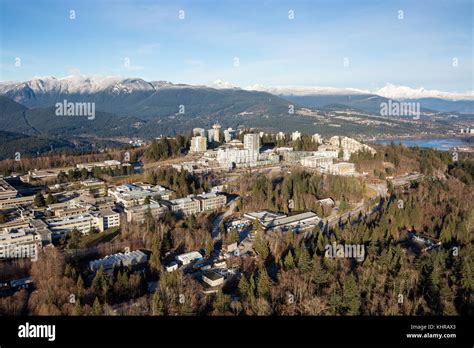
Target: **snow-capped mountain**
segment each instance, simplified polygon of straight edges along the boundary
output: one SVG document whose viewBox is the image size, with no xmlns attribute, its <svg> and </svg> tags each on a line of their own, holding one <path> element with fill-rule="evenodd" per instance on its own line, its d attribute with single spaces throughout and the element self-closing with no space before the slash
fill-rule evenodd
<svg viewBox="0 0 474 348">
<path fill-rule="evenodd" d="M 154 90 L 156 85 L 138 78 L 102 77 L 90 76 L 92 77 L 74 75 L 62 78 L 50 77 L 36 77 L 29 81 L 23 82 L 10 82 L 0 83 L 0 93 L 5 94 L 12 91 L 18 91 L 24 89 L 29 89 L 35 93 L 54 93 L 87 94 L 100 92 L 108 90 L 114 93 L 131 93 L 134 91 L 139 91 Z"/>
<path fill-rule="evenodd" d="M 310 107 L 323 107 L 334 104 L 347 106 L 373 113 L 377 113 L 380 109 L 380 104 L 388 99 L 399 100 L 409 100 L 415 102 L 419 102 L 423 109 L 446 112 L 450 111 L 474 114 L 474 91 L 468 91 L 463 93 L 449 92 L 445 92 L 434 90 L 429 90 L 422 88 L 414 88 L 390 84 L 386 84 L 383 88 L 373 91 L 351 88 L 318 87 L 312 86 L 270 86 L 255 85 L 246 87 L 245 90 L 263 91 L 280 96 L 298 104 Z"/>
<path fill-rule="evenodd" d="M 310 86 L 271 86 L 269 87 L 257 84 L 256 85 L 252 85 L 245 88 L 246 90 L 263 91 L 271 93 L 276 95 L 291 96 L 300 96 L 323 95 L 350 95 L 371 94 L 370 91 L 351 88 L 320 87 Z"/>
<path fill-rule="evenodd" d="M 89 76 L 69 76 L 64 78 L 48 77 L 37 77 L 25 82 L 0 82 L 0 96 L 4 96 L 29 108 L 45 108 L 53 106 L 59 102 L 88 102 L 95 103 L 96 110 L 126 116 L 134 116 L 146 119 L 160 117 L 173 117 L 184 106 L 186 110 L 184 114 L 188 117 L 199 115 L 211 116 L 214 112 L 229 113 L 235 109 L 236 114 L 244 111 L 251 112 L 255 109 L 262 113 L 276 106 L 283 111 L 287 109 L 288 102 L 278 98 L 274 98 L 272 103 L 268 103 L 272 96 L 266 93 L 246 91 L 232 86 L 222 81 L 216 81 L 215 87 L 180 84 L 175 84 L 165 81 L 147 81 L 140 78 L 107 77 Z"/>
<path fill-rule="evenodd" d="M 146 81 L 140 78 L 125 78 L 117 76 L 91 76 L 73 75 L 61 78 L 51 77 L 36 77 L 26 82 L 0 82 L 0 94 L 6 95 L 19 90 L 29 89 L 35 93 L 52 93 L 89 94 L 107 91 L 116 94 L 149 91 L 154 91 L 160 88 L 177 88 L 181 87 L 192 88 L 199 88 L 208 87 L 218 89 L 242 89 L 230 82 L 218 79 L 207 86 L 198 86 L 175 84 L 165 81 Z M 258 84 L 243 87 L 244 90 L 266 92 L 277 95 L 286 96 L 337 95 L 376 95 L 392 99 L 407 99 L 436 98 L 448 100 L 474 100 L 474 91 L 467 91 L 462 93 L 433 90 L 429 90 L 422 87 L 414 88 L 387 83 L 384 87 L 374 91 L 352 88 L 345 88 L 310 86 L 266 86 Z"/>
<path fill-rule="evenodd" d="M 458 100 L 474 100 L 474 91 L 469 91 L 462 93 L 450 92 L 446 92 L 435 90 L 428 90 L 422 87 L 418 88 L 411 88 L 409 87 L 396 85 L 388 83 L 383 87 L 373 93 L 387 98 L 394 99 L 412 99 L 431 98 L 435 98 L 455 101 Z"/>
<path fill-rule="evenodd" d="M 278 95 L 287 96 L 303 96 L 326 95 L 376 95 L 387 98 L 399 100 L 404 99 L 436 98 L 448 100 L 474 100 L 474 91 L 469 91 L 461 93 L 453 92 L 446 92 L 435 90 L 429 90 L 422 87 L 414 88 L 387 83 L 385 86 L 374 91 L 352 88 L 319 87 L 315 86 L 265 86 L 257 84 L 245 87 L 246 90 L 263 91 Z"/>
<path fill-rule="evenodd" d="M 239 89 L 239 87 L 235 86 L 231 83 L 227 81 L 222 81 L 224 80 L 217 79 L 210 84 L 209 87 L 219 89 Z"/>
<path fill-rule="evenodd" d="M 377 114 L 381 103 L 389 99 L 418 101 L 422 108 L 438 111 L 454 111 L 474 114 L 474 91 L 458 93 L 407 87 L 389 84 L 375 91 L 351 88 L 320 87 L 312 86 L 273 86 L 253 85 L 242 88 L 238 87 L 227 81 L 217 80 L 206 86 L 175 84 L 165 81 L 147 81 L 140 78 L 128 78 L 113 76 L 104 77 L 75 75 L 62 78 L 50 77 L 37 77 L 25 82 L 0 82 L 0 94 L 28 107 L 47 107 L 65 99 L 72 101 L 86 101 L 95 102 L 102 111 L 150 117 L 156 114 L 158 105 L 160 106 L 159 113 L 175 104 L 191 107 L 195 104 L 214 103 L 224 92 L 230 103 L 232 98 L 251 97 L 247 100 L 258 97 L 258 93 L 269 93 L 283 98 L 302 106 L 313 107 L 324 107 L 330 105 L 343 105 Z"/>
</svg>

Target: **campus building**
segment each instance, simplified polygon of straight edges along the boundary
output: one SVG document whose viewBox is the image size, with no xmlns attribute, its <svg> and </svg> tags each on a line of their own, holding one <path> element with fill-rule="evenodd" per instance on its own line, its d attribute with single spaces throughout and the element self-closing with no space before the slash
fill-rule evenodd
<svg viewBox="0 0 474 348">
<path fill-rule="evenodd" d="M 125 210 L 127 222 L 138 222 L 142 223 L 145 221 L 146 215 L 149 212 L 156 219 L 160 217 L 168 211 L 168 209 L 166 206 L 156 202 L 147 205 L 143 205 L 126 208 Z"/>
<path fill-rule="evenodd" d="M 196 198 L 200 203 L 200 212 L 219 209 L 224 206 L 227 202 L 226 196 L 224 195 L 219 194 L 215 193 L 203 193 L 205 194 L 197 195 Z"/>
<path fill-rule="evenodd" d="M 260 138 L 259 134 L 245 134 L 244 137 L 244 149 L 246 149 L 252 152 L 258 152 L 260 147 Z"/>
<path fill-rule="evenodd" d="M 117 253 L 112 255 L 108 255 L 101 259 L 95 260 L 89 262 L 89 266 L 90 270 L 94 272 L 99 270 L 102 266 L 104 270 L 112 270 L 116 266 L 122 265 L 126 267 L 131 267 L 140 265 L 144 264 L 148 261 L 148 257 L 145 253 L 140 250 L 134 250 L 136 251 L 121 253 Z"/>
<path fill-rule="evenodd" d="M 35 259 L 42 245 L 41 237 L 34 228 L 25 227 L 17 229 L 9 229 L 5 228 L 0 231 L 0 260 L 4 259 L 21 258 L 30 258 Z"/>
<path fill-rule="evenodd" d="M 132 207 L 138 205 L 143 205 L 148 197 L 151 199 L 161 199 L 168 200 L 173 192 L 161 186 L 157 185 L 156 186 L 140 183 L 133 184 L 127 184 L 121 185 L 113 189 L 109 190 L 109 194 L 115 197 L 117 204 L 119 204 L 126 208 Z"/>
<path fill-rule="evenodd" d="M 195 136 L 191 138 L 190 152 L 193 153 L 205 152 L 207 149 L 207 140 L 205 136 Z"/>
<path fill-rule="evenodd" d="M 176 199 L 168 201 L 163 201 L 163 204 L 167 205 L 171 212 L 180 213 L 185 215 L 189 215 L 196 214 L 200 212 L 200 201 L 195 199 L 191 194 L 190 196 L 183 198 Z"/>
</svg>

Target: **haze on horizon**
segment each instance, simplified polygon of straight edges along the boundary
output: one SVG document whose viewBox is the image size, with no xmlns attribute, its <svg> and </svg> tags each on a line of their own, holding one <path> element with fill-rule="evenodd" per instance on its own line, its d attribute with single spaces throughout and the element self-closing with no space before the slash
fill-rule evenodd
<svg viewBox="0 0 474 348">
<path fill-rule="evenodd" d="M 472 2 L 468 0 L 447 1 L 439 0 L 379 1 L 375 0 L 347 1 L 201 1 L 160 2 L 144 0 L 86 1 L 82 2 L 50 0 L 44 2 L 3 0 L 0 5 L 0 81 L 28 80 L 35 76 L 99 75 L 139 77 L 149 81 L 159 80 L 198 85 L 211 85 L 216 79 L 235 86 L 326 86 L 374 91 L 390 84 L 450 92 L 473 91 L 473 61 Z"/>
</svg>

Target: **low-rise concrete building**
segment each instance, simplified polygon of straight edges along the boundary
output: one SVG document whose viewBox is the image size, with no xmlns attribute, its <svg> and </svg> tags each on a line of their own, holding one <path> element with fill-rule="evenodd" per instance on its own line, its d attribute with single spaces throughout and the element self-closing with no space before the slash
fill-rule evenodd
<svg viewBox="0 0 474 348">
<path fill-rule="evenodd" d="M 219 209 L 224 206 L 227 202 L 226 196 L 221 194 L 213 193 L 205 193 L 203 194 L 197 195 L 196 198 L 200 203 L 200 212 Z"/>
<path fill-rule="evenodd" d="M 140 183 L 134 184 L 127 184 L 121 185 L 109 190 L 109 194 L 115 198 L 117 203 L 121 205 L 126 208 L 144 204 L 147 198 L 159 199 L 168 200 L 173 192 L 159 185 L 154 186 L 152 185 Z"/>
<path fill-rule="evenodd" d="M 353 175 L 355 172 L 355 165 L 354 163 L 344 162 L 340 162 L 329 166 L 328 171 L 330 174 L 337 175 Z"/>
<path fill-rule="evenodd" d="M 98 228 L 101 232 L 107 229 L 120 226 L 120 213 L 116 212 L 111 209 L 102 209 L 104 210 L 100 210 L 96 216 L 98 220 Z"/>
<path fill-rule="evenodd" d="M 178 270 L 178 266 L 177 262 L 171 262 L 171 263 L 165 266 L 166 271 L 168 272 L 172 272 L 176 270 Z"/>
<path fill-rule="evenodd" d="M 251 220 L 258 220 L 262 226 L 266 231 L 281 230 L 287 230 L 291 228 L 296 232 L 302 231 L 315 226 L 318 225 L 321 219 L 314 213 L 310 211 L 290 216 L 284 214 L 278 213 L 273 213 L 266 211 L 259 212 L 247 213 L 243 216 Z"/>
<path fill-rule="evenodd" d="M 317 168 L 324 167 L 332 165 L 333 161 L 333 157 L 324 156 L 318 155 L 314 155 L 316 156 L 305 157 L 301 159 L 301 165 L 305 167 L 313 168 Z"/>
<path fill-rule="evenodd" d="M 220 286 L 220 285 L 224 284 L 224 276 L 221 275 L 211 270 L 209 270 L 202 273 L 202 280 L 207 284 L 212 287 Z"/>
<path fill-rule="evenodd" d="M 187 265 L 191 263 L 192 262 L 203 259 L 203 257 L 200 253 L 196 251 L 191 251 L 193 252 L 190 252 L 178 255 L 175 257 L 176 261 L 182 265 Z"/>
<path fill-rule="evenodd" d="M 118 253 L 111 255 L 105 256 L 104 258 L 88 262 L 90 270 L 94 272 L 98 270 L 102 267 L 106 270 L 112 270 L 116 266 L 122 265 L 126 267 L 131 267 L 140 265 L 144 264 L 148 261 L 148 257 L 145 253 L 140 250 L 134 250 L 136 251 L 122 253 Z"/>
<path fill-rule="evenodd" d="M 176 199 L 168 201 L 163 201 L 162 203 L 168 206 L 171 212 L 180 213 L 186 215 L 198 214 L 201 210 L 201 202 L 190 195 L 190 196 L 183 198 Z"/>
<path fill-rule="evenodd" d="M 45 221 L 52 233 L 52 237 L 55 238 L 60 237 L 76 229 L 84 235 L 88 235 L 91 230 L 100 230 L 99 225 L 99 219 L 90 213 L 78 215 L 73 216 L 61 217 L 60 218 L 56 217 L 45 219 Z"/>
<path fill-rule="evenodd" d="M 32 205 L 34 201 L 34 196 L 26 196 L 24 197 L 17 197 L 4 199 L 0 200 L 0 210 L 7 209 L 22 207 L 30 205 Z"/>
<path fill-rule="evenodd" d="M 5 180 L 2 178 L 0 178 L 0 200 L 11 199 L 17 197 L 17 190 L 12 186 Z"/>
<path fill-rule="evenodd" d="M 84 163 L 78 164 L 75 166 L 79 169 L 85 169 L 89 171 L 89 172 L 93 170 L 95 167 L 102 168 L 110 168 L 114 169 L 120 167 L 122 163 L 120 161 L 116 160 L 106 160 L 102 162 L 98 162 Z"/>
<path fill-rule="evenodd" d="M 0 230 L 0 259 L 27 258 L 36 259 L 39 251 L 42 245 L 41 241 L 41 237 L 34 228 L 24 227 L 25 228 L 13 229 L 4 229 Z"/>
<path fill-rule="evenodd" d="M 156 219 L 164 215 L 168 210 L 166 206 L 157 202 L 153 202 L 147 205 L 142 205 L 126 208 L 125 211 L 127 219 L 127 222 L 136 222 L 143 223 L 145 220 L 146 214 L 149 213 Z"/>
</svg>

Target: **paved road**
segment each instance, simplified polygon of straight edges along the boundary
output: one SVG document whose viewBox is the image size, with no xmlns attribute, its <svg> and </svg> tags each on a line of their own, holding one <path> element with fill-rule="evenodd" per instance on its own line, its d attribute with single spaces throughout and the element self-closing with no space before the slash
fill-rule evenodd
<svg viewBox="0 0 474 348">
<path fill-rule="evenodd" d="M 357 216 L 358 213 L 363 210 L 365 206 L 366 206 L 364 202 L 361 202 L 357 204 L 357 206 L 350 210 L 342 214 L 340 214 L 327 218 L 327 224 L 331 227 L 335 226 L 341 218 L 342 221 L 346 219 L 350 216 Z"/>
<path fill-rule="evenodd" d="M 382 182 L 384 183 L 374 184 L 368 184 L 367 186 L 372 189 L 377 193 L 377 196 L 384 197 L 387 193 L 387 186 L 386 182 Z"/>
<path fill-rule="evenodd" d="M 423 175 L 418 173 L 419 174 L 411 174 L 403 176 L 400 176 L 393 179 L 391 181 L 394 187 L 397 187 L 407 185 L 411 183 L 413 181 L 419 180 L 419 179 L 423 178 Z"/>
<path fill-rule="evenodd" d="M 359 212 L 363 212 L 363 210 L 371 208 L 370 207 L 370 203 L 368 202 L 362 202 L 357 204 L 357 206 L 350 210 L 340 215 L 335 215 L 337 216 L 330 217 L 326 220 L 328 227 L 332 227 L 336 225 L 339 221 L 341 218 L 341 222 L 342 221 L 346 220 L 349 216 L 354 217 L 358 216 Z M 372 208 L 369 212 L 366 213 L 366 215 L 371 215 L 378 211 L 380 209 L 380 205 L 376 205 L 378 206 Z"/>
<path fill-rule="evenodd" d="M 234 212 L 238 198 L 236 198 L 227 203 L 227 210 L 223 213 L 217 215 L 212 224 L 212 232 L 211 234 L 214 241 L 222 239 L 221 238 L 221 237 L 219 229 L 220 224 L 222 220 L 230 215 Z"/>
</svg>

